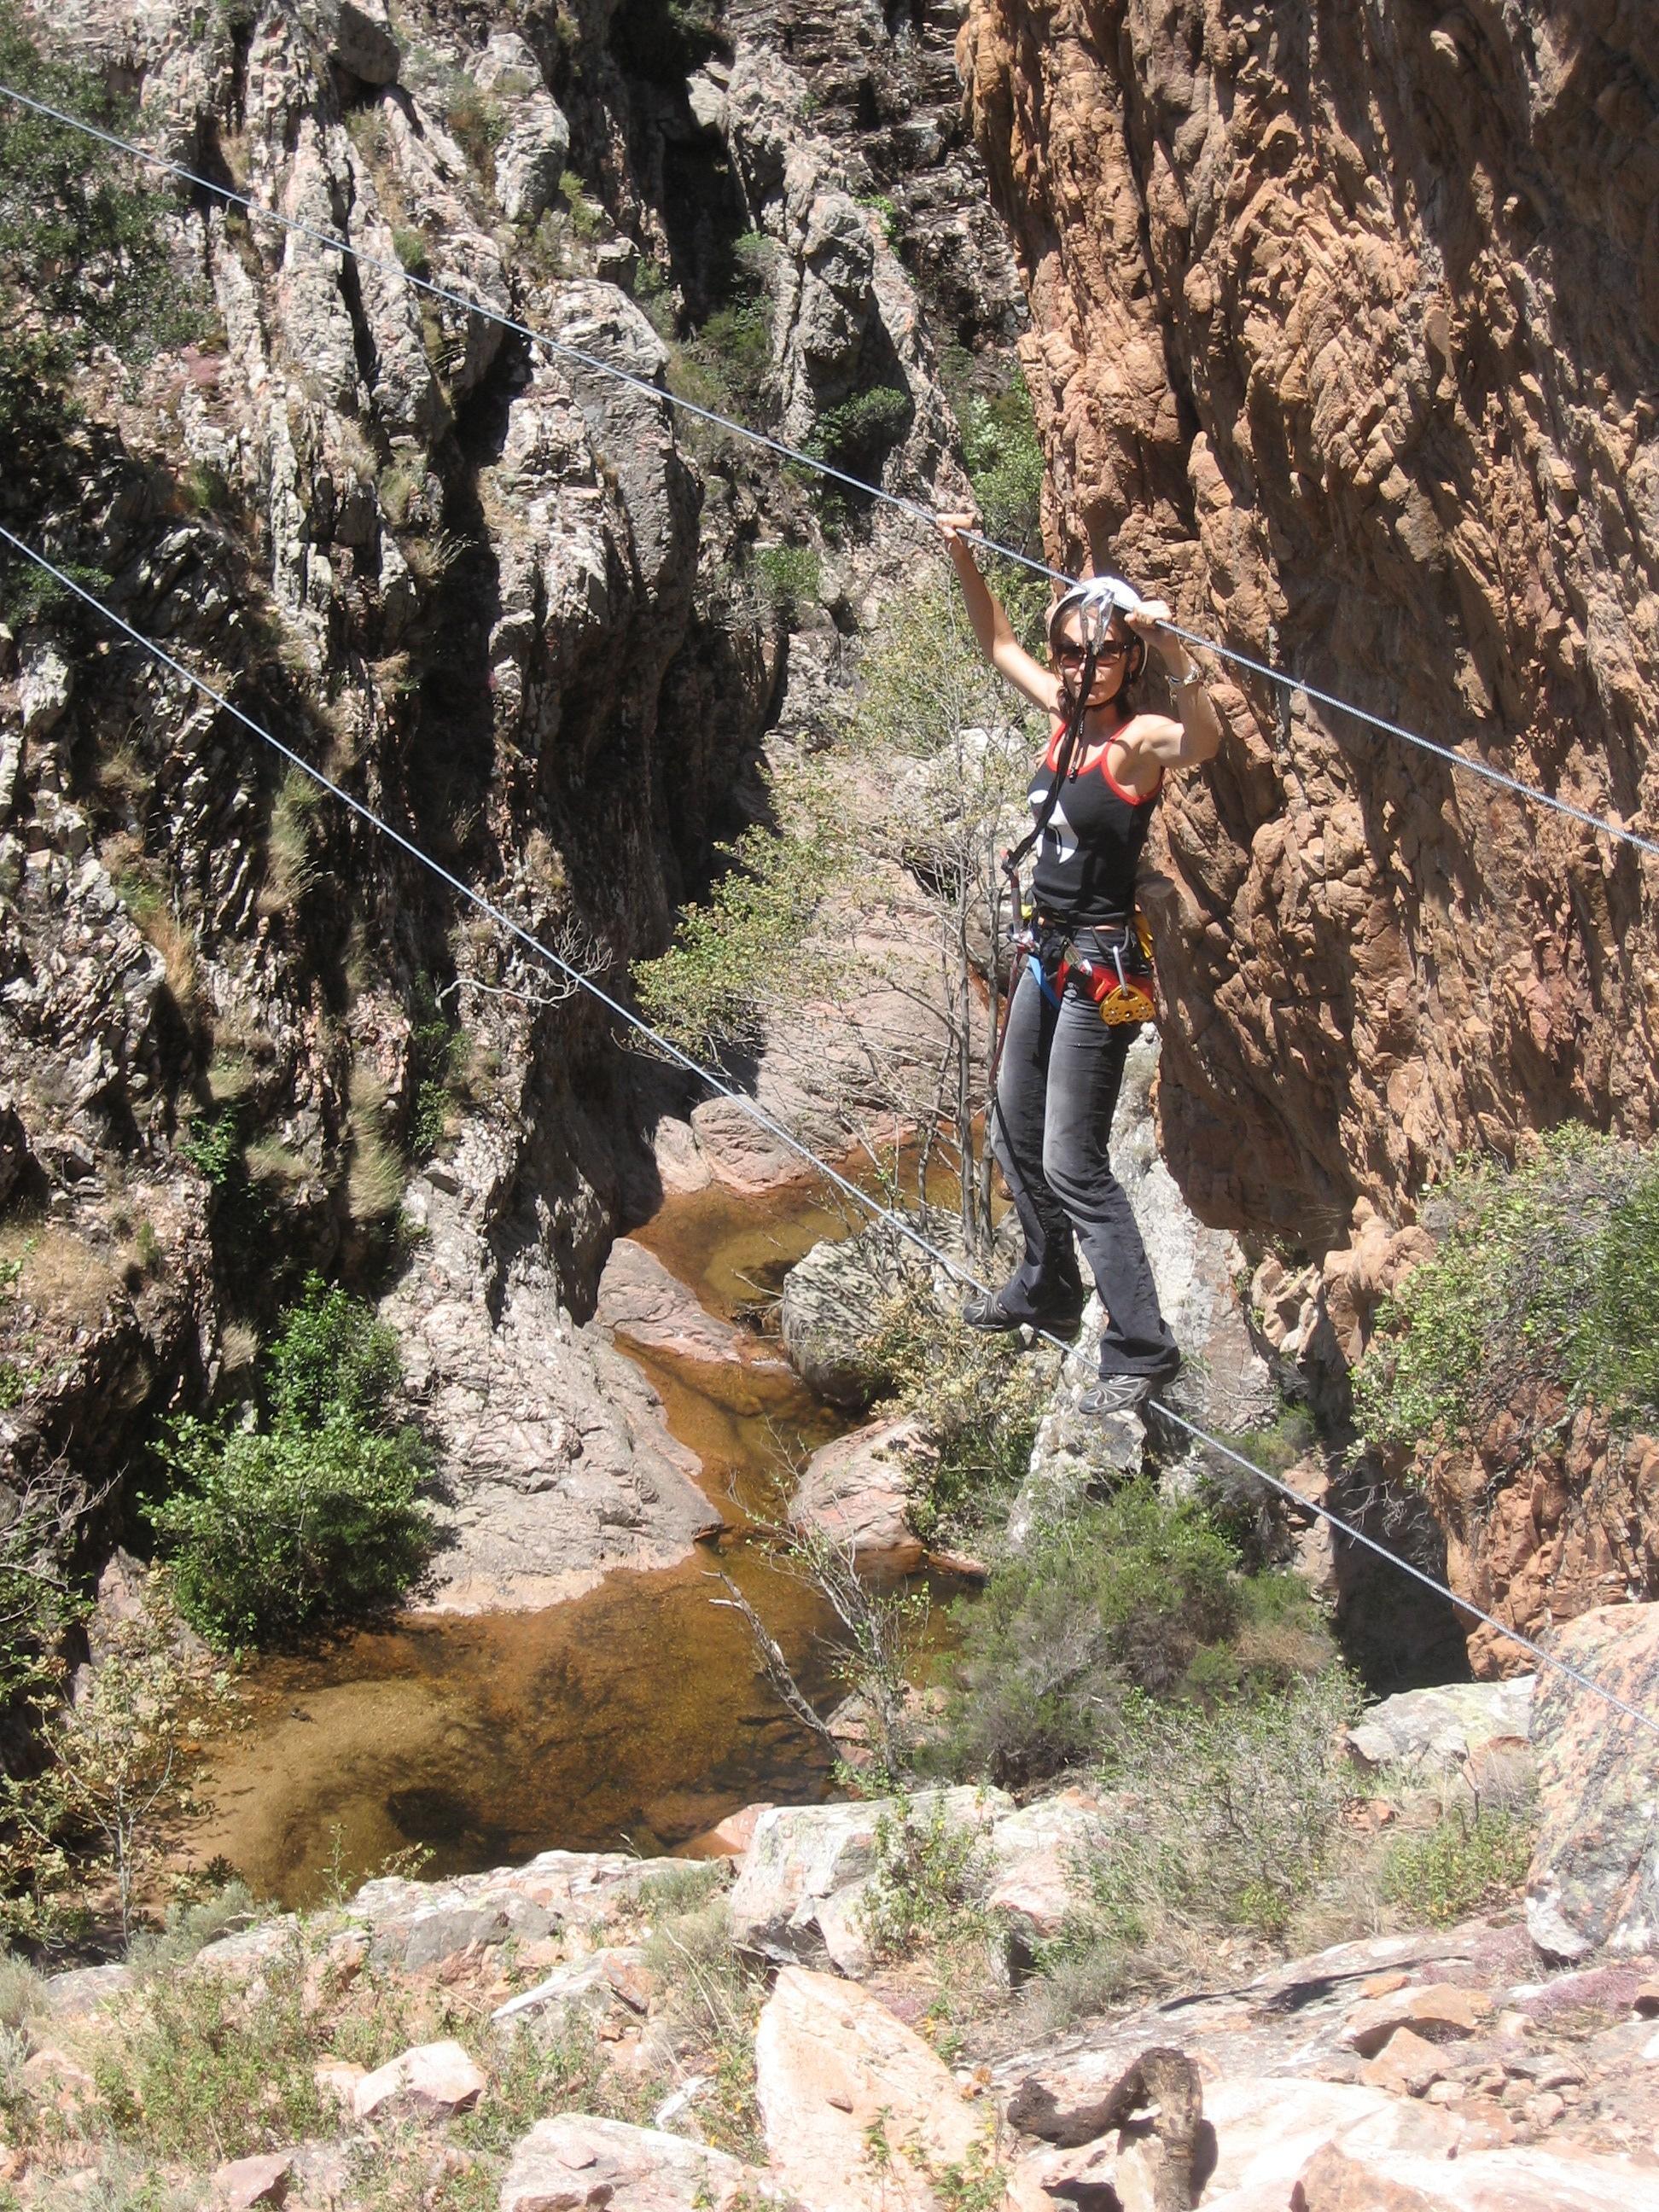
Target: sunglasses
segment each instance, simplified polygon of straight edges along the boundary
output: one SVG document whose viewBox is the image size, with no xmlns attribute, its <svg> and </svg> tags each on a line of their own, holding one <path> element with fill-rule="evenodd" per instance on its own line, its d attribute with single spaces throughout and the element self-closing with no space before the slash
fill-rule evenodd
<svg viewBox="0 0 1659 2212">
<path fill-rule="evenodd" d="M 1080 643 L 1061 641 L 1054 647 L 1054 658 L 1065 665 L 1082 665 L 1087 656 L 1087 648 Z M 1108 640 L 1096 648 L 1097 663 L 1115 661 L 1123 658 L 1130 649 L 1130 641 Z"/>
</svg>

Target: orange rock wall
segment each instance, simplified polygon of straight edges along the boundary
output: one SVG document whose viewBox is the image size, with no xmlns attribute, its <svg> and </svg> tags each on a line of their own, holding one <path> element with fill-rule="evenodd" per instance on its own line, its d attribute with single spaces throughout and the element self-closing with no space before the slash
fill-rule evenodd
<svg viewBox="0 0 1659 2212">
<path fill-rule="evenodd" d="M 1034 314 L 1025 362 L 1052 466 L 1048 537 L 1056 558 L 1118 568 L 1199 629 L 1581 803 L 1659 834 L 1659 13 L 1648 0 L 1477 0 L 1450 10 L 1412 0 L 970 0 L 957 51 L 976 134 L 1015 240 Z M 1644 860 L 1253 677 L 1217 684 L 1231 737 L 1213 771 L 1180 781 L 1160 811 L 1159 959 L 1170 1003 L 1161 1106 L 1167 1156 L 1197 1211 L 1213 1222 L 1285 1236 L 1317 1255 L 1344 1240 L 1356 1198 L 1400 1220 L 1427 1173 L 1459 1150 L 1571 1114 L 1646 1134 L 1659 1100 L 1653 1045 L 1655 861 Z"/>
</svg>

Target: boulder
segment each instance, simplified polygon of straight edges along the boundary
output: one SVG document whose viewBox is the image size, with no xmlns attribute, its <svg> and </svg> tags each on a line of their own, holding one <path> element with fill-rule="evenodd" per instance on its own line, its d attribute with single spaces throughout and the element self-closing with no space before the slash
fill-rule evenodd
<svg viewBox="0 0 1659 2212">
<path fill-rule="evenodd" d="M 699 1154 L 714 1178 L 742 1194 L 758 1194 L 811 1179 L 814 1170 L 801 1155 L 769 1132 L 738 1103 L 721 1097 L 699 1103 L 690 1117 Z"/>
<path fill-rule="evenodd" d="M 212 2177 L 215 2201 L 228 2212 L 251 2212 L 255 2206 L 281 2204 L 287 2196 L 294 2166 L 293 2154 L 284 2152 L 242 2158 L 218 2166 Z"/>
<path fill-rule="evenodd" d="M 1553 1668 L 1541 1673 L 1533 1702 L 1530 1735 L 1538 1761 L 1540 1830 L 1527 1884 L 1527 1925 L 1534 1943 L 1554 1957 L 1572 1960 L 1601 1946 L 1627 1955 L 1659 1949 L 1659 1734 Z M 1552 1646 L 1554 1654 L 1644 1714 L 1659 1714 L 1659 1604 L 1610 1606 L 1583 1614 L 1559 1632 Z"/>
<path fill-rule="evenodd" d="M 392 84 L 397 81 L 401 64 L 401 50 L 391 24 L 385 0 L 308 0 L 301 15 L 337 64 L 367 84 Z"/>
<path fill-rule="evenodd" d="M 941 2202 L 929 2175 L 945 2166 L 962 2168 L 986 2158 L 986 2118 L 967 2103 L 938 2056 L 865 1989 L 841 1980 L 786 1966 L 763 2014 L 756 2039 L 757 2093 L 772 2169 L 789 2194 L 818 2212 L 931 2212 Z"/>
<path fill-rule="evenodd" d="M 407 2112 L 425 2119 L 445 2120 L 471 2106 L 487 2086 L 487 2078 L 459 2043 L 448 2039 L 408 2050 L 358 2081 L 353 2093 L 353 2111 L 357 2120 L 367 2121 L 385 2112 Z"/>
<path fill-rule="evenodd" d="M 1439 1983 L 1409 1986 L 1363 2001 L 1350 2014 L 1340 2032 L 1340 2040 L 1367 2058 L 1381 2051 L 1400 2029 L 1408 2030 L 1430 2043 L 1450 2042 L 1474 2035 L 1491 2019 L 1494 2008 L 1492 1999 L 1480 1991 L 1454 1984 Z"/>
<path fill-rule="evenodd" d="M 781 1962 L 823 1963 L 828 1958 L 848 1971 L 862 1972 L 866 1962 L 856 1912 L 865 1886 L 876 1869 L 878 1824 L 902 1817 L 902 1808 L 892 1802 L 877 1801 L 794 1808 L 781 1806 L 762 1813 L 730 1895 L 732 1935 L 737 1944 Z M 908 1801 L 912 1819 L 927 1821 L 941 1810 L 947 1821 L 988 1832 L 998 1815 L 1013 1812 L 1013 1801 L 1000 1790 L 963 1788 L 921 1791 Z"/>
<path fill-rule="evenodd" d="M 816 1529 L 850 1553 L 859 1570 L 897 1576 L 915 1571 L 923 1562 L 926 1549 L 908 1523 L 908 1509 L 915 1455 L 925 1448 L 921 1424 L 908 1418 L 878 1421 L 830 1442 L 812 1454 L 790 1504 L 790 1520 L 795 1527 Z"/>
<path fill-rule="evenodd" d="M 490 2016 L 495 2024 L 550 2022 L 556 2028 L 573 2009 L 601 2015 L 621 2004 L 641 2014 L 647 2008 L 652 1986 L 639 1946 L 604 1948 L 565 1962 L 537 1984 L 501 2003 Z"/>
<path fill-rule="evenodd" d="M 1528 1738 L 1535 1676 L 1526 1674 L 1505 1680 L 1457 1683 L 1397 1693 L 1370 1707 L 1347 1734 L 1349 1758 L 1365 1773 L 1400 1768 L 1405 1779 L 1425 1778 L 1459 1772 L 1473 1757 L 1497 1743 Z"/>
<path fill-rule="evenodd" d="M 1205 2117 L 1213 2132 L 1216 2163 L 1201 2199 L 1206 2212 L 1218 2205 L 1248 2212 L 1285 2212 L 1299 2174 L 1326 2143 L 1353 2136 L 1383 2152 L 1396 2146 L 1446 2157 L 1463 2133 L 1458 2121 L 1432 2107 L 1403 2102 L 1373 2087 L 1268 2075 L 1228 2077 L 1206 2084 L 1204 2094 Z"/>
<path fill-rule="evenodd" d="M 727 2154 L 676 2136 L 608 2119 L 567 2114 L 543 2119 L 517 2144 L 501 2187 L 498 2212 L 724 2212 L 726 2207 L 776 2195 L 769 2178 Z"/>
<path fill-rule="evenodd" d="M 997 1818 L 991 1829 L 988 1848 L 996 1869 L 986 1900 L 988 1909 L 1007 1919 L 1027 1941 L 1042 1942 L 1056 1936 L 1076 1901 L 1078 1864 L 1098 1843 L 1103 1807 L 1097 1797 L 1082 1789 L 1068 1789 Z"/>
<path fill-rule="evenodd" d="M 615 1242 L 600 1279 L 594 1319 L 599 1326 L 641 1346 L 698 1362 L 741 1364 L 748 1349 L 739 1330 L 705 1309 L 692 1289 L 675 1277 L 655 1255 L 630 1237 Z"/>
<path fill-rule="evenodd" d="M 658 1178 L 664 1194 L 684 1194 L 708 1188 L 714 1178 L 702 1154 L 695 1133 L 690 1122 L 665 1115 L 657 1123 L 652 1133 L 652 1149 Z"/>
<path fill-rule="evenodd" d="M 769 1802 L 751 1804 L 742 1808 L 689 1840 L 679 1848 L 682 1856 L 700 1860 L 737 1860 L 742 1858 L 750 1847 L 760 1817 L 775 1808 Z"/>
<path fill-rule="evenodd" d="M 540 69 L 529 46 L 515 33 L 497 29 L 470 70 L 475 83 L 497 100 L 507 118 L 507 128 L 494 152 L 493 170 L 496 200 L 509 222 L 532 224 L 555 200 L 569 155 L 570 136 L 568 120 L 545 88 Z"/>
<path fill-rule="evenodd" d="M 867 1348 L 881 1311 L 898 1295 L 904 1280 L 904 1266 L 890 1232 L 878 1226 L 843 1239 L 821 1241 L 787 1272 L 779 1313 L 782 1341 L 791 1364 L 817 1395 L 848 1409 L 861 1410 L 870 1404 L 877 1389 L 867 1362 Z"/>
<path fill-rule="evenodd" d="M 1659 2184 L 1623 2160 L 1529 2148 L 1469 2151 L 1450 2159 L 1361 2147 L 1346 2139 L 1316 2153 L 1298 2179 L 1290 2200 L 1292 2212 L 1635 2212 L 1635 2208 L 1659 2205 Z M 1228 2212 L 1229 2199 L 1206 2197 L 1206 2212 Z"/>
</svg>

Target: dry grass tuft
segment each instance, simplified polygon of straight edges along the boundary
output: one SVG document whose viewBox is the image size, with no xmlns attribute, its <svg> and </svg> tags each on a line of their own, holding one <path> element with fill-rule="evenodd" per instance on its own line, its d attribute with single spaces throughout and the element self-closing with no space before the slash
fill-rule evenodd
<svg viewBox="0 0 1659 2212">
<path fill-rule="evenodd" d="M 304 1156 L 276 1138 L 266 1137 L 249 1145 L 245 1156 L 249 1176 L 253 1182 L 286 1192 L 297 1191 L 312 1176 L 312 1166 Z"/>
<path fill-rule="evenodd" d="M 383 1218 L 400 1204 L 407 1179 L 406 1164 L 385 1133 L 386 1085 L 371 1070 L 358 1063 L 352 1069 L 349 1089 L 350 1150 L 346 1189 L 348 1206 L 353 1221 L 362 1224 Z"/>
<path fill-rule="evenodd" d="M 246 1097 L 255 1079 L 252 1063 L 246 1053 L 236 1048 L 222 1048 L 217 1042 L 209 1064 L 206 1079 L 209 1093 L 216 1107 L 234 1103 Z"/>
<path fill-rule="evenodd" d="M 317 879 L 318 868 L 313 848 L 313 820 L 319 798 L 319 787 L 298 768 L 289 769 L 273 801 L 267 843 L 267 876 L 258 901 L 260 913 L 270 915 L 295 906 Z"/>
<path fill-rule="evenodd" d="M 219 1345 L 222 1383 L 251 1375 L 258 1361 L 260 1351 L 260 1339 L 257 1331 L 246 1322 L 230 1322 L 222 1329 Z"/>
<path fill-rule="evenodd" d="M 63 1226 L 40 1221 L 10 1224 L 0 1229 L 0 1278 L 15 1276 L 15 1290 L 22 1300 L 69 1327 L 91 1326 L 101 1318 L 119 1290 L 119 1277 L 112 1259 Z"/>
</svg>

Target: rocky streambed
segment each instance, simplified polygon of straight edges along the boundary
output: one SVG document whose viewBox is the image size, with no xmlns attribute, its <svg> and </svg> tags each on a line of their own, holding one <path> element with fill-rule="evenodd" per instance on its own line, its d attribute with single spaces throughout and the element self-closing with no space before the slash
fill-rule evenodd
<svg viewBox="0 0 1659 2212">
<path fill-rule="evenodd" d="M 719 1181 L 669 1195 L 649 1224 L 615 1246 L 589 1334 L 612 1334 L 659 1443 L 694 1473 L 701 1524 L 668 1566 L 572 1567 L 567 1595 L 526 1557 L 524 1579 L 497 1578 L 495 1607 L 471 1608 L 445 1583 L 440 1611 L 416 1611 L 388 1627 L 342 1637 L 311 1654 L 264 1660 L 245 1679 L 246 1699 L 237 1730 L 210 1752 L 185 1843 L 193 1858 L 227 1858 L 259 1893 L 298 1905 L 415 1845 L 429 1851 L 432 1874 L 453 1877 L 545 1849 L 673 1848 L 757 1798 L 815 1799 L 829 1786 L 823 1747 L 790 1719 L 756 1674 L 748 1635 L 734 1613 L 716 1607 L 715 1569 L 728 1573 L 765 1619 L 810 1692 L 830 1691 L 814 1638 L 829 1624 L 816 1595 L 775 1568 L 749 1531 L 750 1516 L 774 1516 L 789 1465 L 844 1431 L 848 1419 L 817 1399 L 762 1336 L 734 1317 L 776 1289 L 792 1261 L 850 1224 L 801 1183 L 757 1194 Z M 558 1526 L 558 1502 L 515 1493 L 513 1505 Z"/>
</svg>

